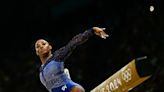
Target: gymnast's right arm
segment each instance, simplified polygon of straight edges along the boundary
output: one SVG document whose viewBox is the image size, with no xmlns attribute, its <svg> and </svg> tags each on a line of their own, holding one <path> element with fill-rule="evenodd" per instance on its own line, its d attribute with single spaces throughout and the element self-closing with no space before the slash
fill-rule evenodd
<svg viewBox="0 0 164 92">
<path fill-rule="evenodd" d="M 68 44 L 65 46 L 56 51 L 55 50 L 54 57 L 56 60 L 57 61 L 64 61 L 68 56 L 69 58 L 69 56 L 74 49 L 79 45 L 87 41 L 89 38 L 90 37 L 94 34 L 97 34 L 95 35 L 102 37 L 100 38 L 106 39 L 107 36 L 108 38 L 108 34 L 107 34 L 104 32 L 105 28 L 94 27 L 90 29 L 85 31 L 85 32 L 79 34 L 73 37 L 72 40 L 70 40 Z"/>
</svg>

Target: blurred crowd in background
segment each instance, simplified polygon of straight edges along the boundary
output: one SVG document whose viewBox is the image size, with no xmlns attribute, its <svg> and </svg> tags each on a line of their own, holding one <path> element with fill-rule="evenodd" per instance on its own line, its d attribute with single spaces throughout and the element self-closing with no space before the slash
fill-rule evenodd
<svg viewBox="0 0 164 92">
<path fill-rule="evenodd" d="M 65 65 L 69 70 L 72 80 L 82 85 L 86 90 L 88 92 L 112 75 L 128 63 L 133 59 L 138 57 L 145 56 L 155 57 L 158 58 L 158 69 L 151 78 L 147 80 L 143 83 L 129 92 L 163 92 L 164 78 L 164 31 L 164 4 L 163 0 L 91 0 L 24 0 L 22 1 L 4 0 L 0 2 L 1 10 L 1 16 L 0 20 L 1 26 L 1 39 L 0 82 L 0 92 L 48 92 L 40 82 L 39 79 L 39 68 L 41 64 L 39 60 L 35 54 L 34 46 L 34 42 L 39 38 L 46 38 L 50 39 L 53 44 L 55 50 L 67 44 L 72 37 L 94 26 L 102 27 L 106 28 L 105 32 L 109 34 L 109 38 L 105 40 L 100 38 L 96 36 L 91 37 L 87 42 L 77 47 L 70 57 L 66 60 Z M 150 11 L 150 6 L 154 7 L 154 11 Z"/>
</svg>

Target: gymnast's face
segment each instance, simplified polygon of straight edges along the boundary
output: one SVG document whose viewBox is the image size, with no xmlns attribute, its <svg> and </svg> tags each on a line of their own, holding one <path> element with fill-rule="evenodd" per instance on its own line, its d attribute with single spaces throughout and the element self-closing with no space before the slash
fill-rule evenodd
<svg viewBox="0 0 164 92">
<path fill-rule="evenodd" d="M 43 39 L 40 39 L 36 41 L 35 46 L 35 50 L 37 55 L 40 56 L 47 54 L 51 51 L 52 47 L 47 41 Z"/>
</svg>

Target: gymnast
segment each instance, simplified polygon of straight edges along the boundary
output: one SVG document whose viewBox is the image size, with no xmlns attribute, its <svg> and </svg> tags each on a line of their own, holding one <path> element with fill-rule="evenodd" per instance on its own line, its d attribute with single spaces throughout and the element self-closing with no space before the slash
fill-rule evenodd
<svg viewBox="0 0 164 92">
<path fill-rule="evenodd" d="M 64 46 L 60 48 L 54 52 L 52 52 L 52 45 L 46 40 L 41 38 L 41 39 L 36 40 L 35 44 L 35 48 L 36 54 L 39 58 L 41 62 L 40 71 L 39 75 L 41 83 L 44 85 L 49 92 L 85 92 L 85 89 L 79 84 L 75 82 L 70 78 L 68 76 L 64 71 L 64 63 L 65 61 L 69 56 L 74 49 L 79 45 L 85 42 L 89 39 L 89 37 L 93 36 L 94 34 L 104 39 L 105 39 L 109 36 L 108 34 L 104 32 L 105 28 L 95 27 L 93 27 L 75 36 Z"/>
</svg>

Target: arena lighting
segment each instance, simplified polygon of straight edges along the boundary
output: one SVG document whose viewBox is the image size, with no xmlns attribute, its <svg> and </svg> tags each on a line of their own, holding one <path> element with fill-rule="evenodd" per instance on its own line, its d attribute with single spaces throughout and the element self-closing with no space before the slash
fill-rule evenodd
<svg viewBox="0 0 164 92">
<path fill-rule="evenodd" d="M 152 12 L 154 11 L 154 6 L 152 4 L 149 9 L 151 13 Z"/>
<path fill-rule="evenodd" d="M 145 57 L 142 57 L 134 59 L 118 71 L 114 74 L 99 85 L 90 91 L 91 92 L 127 92 L 131 90 L 137 86 L 138 85 L 142 83 L 146 80 L 150 78 L 151 77 L 153 72 L 154 72 L 154 66 L 153 62 L 156 60 L 154 59 L 151 60 L 146 57 L 148 56 L 143 56 Z"/>
</svg>

